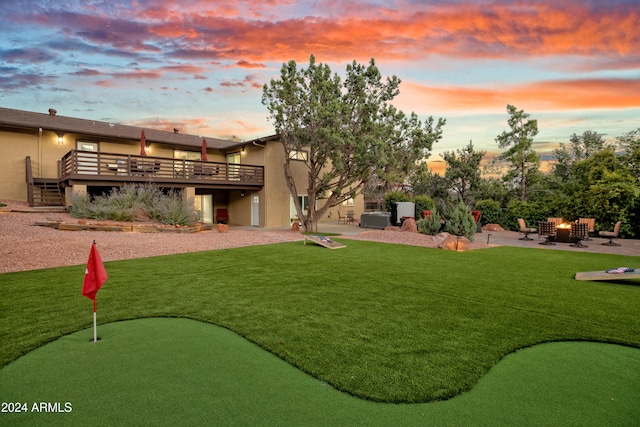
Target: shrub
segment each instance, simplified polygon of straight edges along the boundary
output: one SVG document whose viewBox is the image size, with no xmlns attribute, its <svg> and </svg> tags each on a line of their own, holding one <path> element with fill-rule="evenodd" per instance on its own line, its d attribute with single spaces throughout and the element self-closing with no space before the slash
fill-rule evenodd
<svg viewBox="0 0 640 427">
<path fill-rule="evenodd" d="M 487 199 L 483 200 L 479 200 L 476 204 L 475 209 L 482 212 L 481 221 L 481 225 L 492 224 L 498 224 L 500 220 L 500 216 L 501 210 L 499 202 L 491 199 Z"/>
<path fill-rule="evenodd" d="M 545 205 L 535 202 L 528 202 L 517 200 L 512 200 L 507 206 L 504 213 L 501 224 L 503 228 L 515 231 L 519 231 L 519 226 L 517 222 L 517 218 L 523 218 L 528 227 L 537 227 L 538 221 L 546 221 L 550 214 L 549 208 Z"/>
<path fill-rule="evenodd" d="M 445 226 L 445 230 L 451 234 L 458 236 L 464 236 L 473 242 L 477 226 L 470 211 L 464 203 L 461 200 L 456 207 L 452 211 L 450 217 Z"/>
<path fill-rule="evenodd" d="M 435 202 L 429 196 L 419 195 L 414 197 L 412 201 L 415 203 L 415 209 L 416 211 L 415 218 L 422 218 L 422 210 L 435 210 Z"/>
<path fill-rule="evenodd" d="M 152 205 L 146 211 L 150 218 L 169 225 L 188 225 L 197 221 L 198 216 L 194 208 L 193 200 L 183 201 L 182 197 L 178 192 L 172 191 L 167 195 L 158 196 Z"/>
<path fill-rule="evenodd" d="M 402 192 L 390 192 L 385 196 L 384 203 L 386 211 L 391 212 L 392 208 L 394 202 L 406 202 L 410 201 L 408 195 Z"/>
<path fill-rule="evenodd" d="M 172 190 L 168 195 L 163 193 L 159 188 L 148 185 L 126 185 L 122 187 L 112 189 L 109 194 L 98 196 L 92 198 L 87 195 L 73 196 L 69 211 L 76 218 L 88 218 L 102 220 L 108 219 L 118 221 L 134 221 L 139 210 L 145 213 L 149 218 L 162 223 L 172 225 L 189 225 L 197 221 L 198 216 L 192 201 L 183 201 L 181 194 Z"/>
<path fill-rule="evenodd" d="M 430 235 L 435 235 L 439 233 L 441 226 L 441 218 L 435 209 L 432 209 L 432 213 L 427 218 L 421 219 L 416 222 L 417 228 L 419 233 Z"/>
</svg>

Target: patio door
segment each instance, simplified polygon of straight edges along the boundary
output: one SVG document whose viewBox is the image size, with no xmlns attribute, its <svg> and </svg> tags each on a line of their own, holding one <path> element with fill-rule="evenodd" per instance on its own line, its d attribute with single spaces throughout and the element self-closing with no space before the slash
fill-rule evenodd
<svg viewBox="0 0 640 427">
<path fill-rule="evenodd" d="M 259 196 L 257 195 L 253 195 L 252 198 L 252 202 L 251 215 L 252 219 L 251 221 L 251 225 L 257 227 L 259 226 Z"/>
<path fill-rule="evenodd" d="M 239 165 L 241 160 L 241 156 L 240 152 L 228 154 L 227 153 L 226 158 L 228 166 L 228 180 L 239 180 Z"/>
<path fill-rule="evenodd" d="M 204 223 L 209 224 L 213 224 L 213 196 L 210 194 L 205 194 L 203 195 L 196 195 L 194 199 L 195 208 L 199 215 L 199 220 Z"/>
</svg>

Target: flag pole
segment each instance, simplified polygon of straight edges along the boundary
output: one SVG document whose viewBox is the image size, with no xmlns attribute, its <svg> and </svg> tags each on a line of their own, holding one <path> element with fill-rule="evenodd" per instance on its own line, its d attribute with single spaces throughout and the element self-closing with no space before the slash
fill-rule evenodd
<svg viewBox="0 0 640 427">
<path fill-rule="evenodd" d="M 96 298 L 94 298 L 94 310 L 93 315 L 94 333 L 94 342 L 97 342 L 97 329 L 96 310 Z"/>
<path fill-rule="evenodd" d="M 88 298 L 92 299 L 94 304 L 93 305 L 93 343 L 97 342 L 97 313 L 96 294 L 102 285 L 108 278 L 108 276 L 101 258 L 96 247 L 96 242 L 94 239 L 85 271 L 82 294 Z"/>
</svg>

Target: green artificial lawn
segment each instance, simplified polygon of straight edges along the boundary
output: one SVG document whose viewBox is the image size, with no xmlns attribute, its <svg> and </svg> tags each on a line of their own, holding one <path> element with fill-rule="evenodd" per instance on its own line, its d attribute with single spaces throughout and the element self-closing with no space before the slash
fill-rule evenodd
<svg viewBox="0 0 640 427">
<path fill-rule="evenodd" d="M 626 266 L 640 267 L 640 258 L 598 254 L 505 247 L 459 253 L 435 249 L 346 240 L 347 248 L 336 251 L 298 242 L 105 263 L 110 278 L 98 294 L 98 323 L 145 317 L 186 317 L 227 327 L 321 381 L 361 398 L 387 402 L 426 402 L 450 398 L 471 389 L 498 361 L 518 349 L 549 341 L 584 340 L 640 347 L 640 287 L 637 280 L 614 283 L 580 282 L 573 279 L 575 272 Z M 91 325 L 92 302 L 80 295 L 85 266 L 79 266 L 0 275 L 3 297 L 0 303 L 0 367 L 43 344 Z"/>
<path fill-rule="evenodd" d="M 65 336 L 30 353 L 0 370 L 0 398 L 4 401 L 26 403 L 27 413 L 0 413 L 0 425 L 243 425 L 339 426 L 442 425 L 578 425 L 582 426 L 633 425 L 640 417 L 638 401 L 640 386 L 640 349 L 614 345 L 580 342 L 543 344 L 511 354 L 490 370 L 471 391 L 448 401 L 423 404 L 384 404 L 359 399 L 340 392 L 304 373 L 226 329 L 187 319 L 152 319 L 109 323 L 99 327 L 100 342 L 90 343 L 94 332 L 90 329 Z M 41 412 L 41 402 L 59 404 L 60 412 Z"/>
</svg>

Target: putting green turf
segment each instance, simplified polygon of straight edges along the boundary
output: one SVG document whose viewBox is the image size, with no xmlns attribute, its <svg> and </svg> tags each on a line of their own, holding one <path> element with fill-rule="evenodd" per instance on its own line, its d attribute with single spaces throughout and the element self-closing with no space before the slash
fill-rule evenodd
<svg viewBox="0 0 640 427">
<path fill-rule="evenodd" d="M 21 357 L 0 370 L 0 396 L 3 402 L 25 402 L 29 413 L 0 413 L 0 425 L 278 425 L 299 426 L 358 425 L 374 426 L 404 425 L 545 425 L 615 426 L 637 425 L 640 415 L 640 349 L 608 344 L 580 342 L 564 342 L 539 345 L 510 354 L 490 370 L 471 391 L 447 401 L 424 404 L 395 404 L 370 402 L 347 395 L 304 373 L 231 331 L 209 324 L 188 319 L 150 318 L 99 325 L 99 343 L 91 343 L 93 329 L 87 329 L 63 337 Z M 40 413 L 31 411 L 39 402 L 71 404 L 71 412 Z"/>
</svg>

